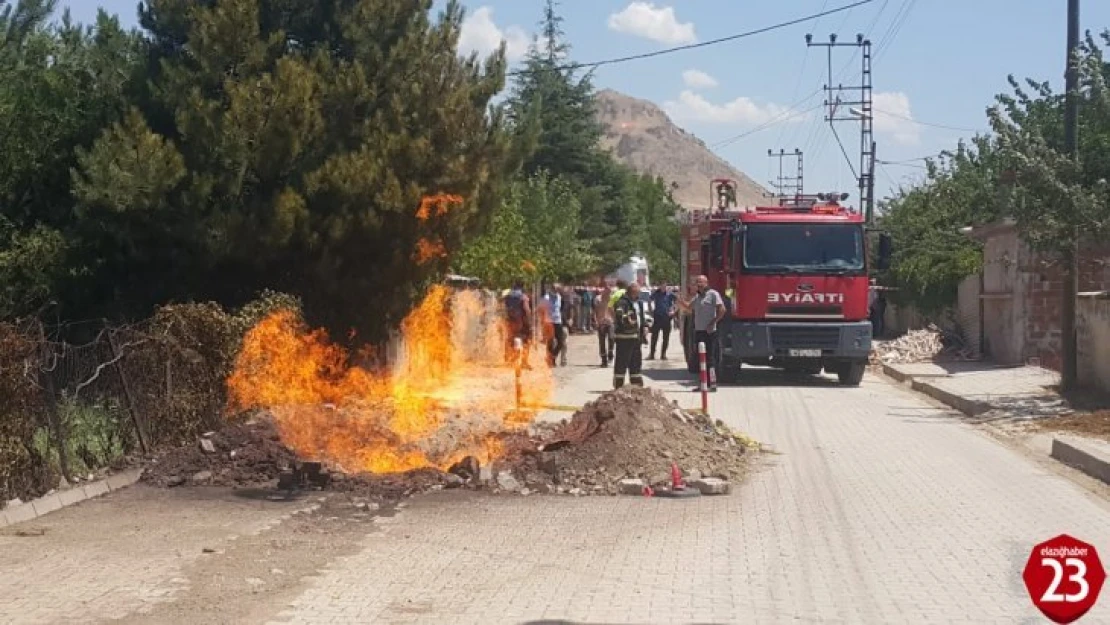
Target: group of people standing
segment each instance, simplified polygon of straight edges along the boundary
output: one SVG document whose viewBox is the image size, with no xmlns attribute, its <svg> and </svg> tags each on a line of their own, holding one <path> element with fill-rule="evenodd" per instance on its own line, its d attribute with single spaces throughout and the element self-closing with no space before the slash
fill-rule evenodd
<svg viewBox="0 0 1110 625">
<path fill-rule="evenodd" d="M 658 349 L 660 359 L 666 360 L 672 329 L 677 327 L 679 310 L 693 314 L 697 341 L 708 343 L 710 368 L 715 370 L 717 346 L 716 328 L 725 311 L 723 299 L 715 290 L 709 288 L 706 276 L 698 276 L 696 292 L 687 300 L 682 300 L 676 290 L 662 283 L 644 297 L 640 283 L 619 280 L 614 284 L 572 288 L 554 284 L 549 285 L 538 304 L 549 366 L 567 366 L 567 337 L 572 330 L 596 333 L 601 367 L 613 366 L 613 386 L 620 389 L 627 379 L 629 384 L 642 386 L 643 346 L 649 346 L 647 360 L 654 360 Z M 505 298 L 510 340 L 519 339 L 524 347 L 524 367 L 528 366 L 526 356 L 531 337 L 530 324 L 532 310 L 521 280 L 517 281 Z M 716 390 L 716 376 L 711 375 L 711 390 Z"/>
</svg>

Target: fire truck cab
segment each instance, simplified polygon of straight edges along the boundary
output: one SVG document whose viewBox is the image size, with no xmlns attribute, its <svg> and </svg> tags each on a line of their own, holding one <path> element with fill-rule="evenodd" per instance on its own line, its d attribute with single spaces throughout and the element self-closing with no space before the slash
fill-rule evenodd
<svg viewBox="0 0 1110 625">
<path fill-rule="evenodd" d="M 868 228 L 861 214 L 842 204 L 848 194 L 832 193 L 782 198 L 774 205 L 736 209 L 735 181 L 720 178 L 710 184 L 715 208 L 687 213 L 682 228 L 682 291 L 689 298 L 697 275 L 704 274 L 724 299 L 728 312 L 718 328 L 718 376 L 724 381 L 737 377 L 743 364 L 767 366 L 804 374 L 835 373 L 843 385 L 860 385 L 871 351 L 872 329 L 869 319 L 869 257 Z M 690 372 L 697 372 L 697 356 L 692 315 L 683 314 L 681 326 L 682 343 Z M 877 269 L 885 269 L 891 254 L 890 237 L 881 233 L 875 263 Z"/>
</svg>

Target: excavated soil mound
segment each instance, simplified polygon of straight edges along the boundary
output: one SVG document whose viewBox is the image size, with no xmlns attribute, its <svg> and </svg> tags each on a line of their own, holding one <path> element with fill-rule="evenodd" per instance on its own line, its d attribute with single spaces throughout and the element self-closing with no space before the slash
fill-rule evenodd
<svg viewBox="0 0 1110 625">
<path fill-rule="evenodd" d="M 668 484 L 671 477 L 671 463 L 676 463 L 686 478 L 717 477 L 729 480 L 738 480 L 745 470 L 753 441 L 702 415 L 681 410 L 657 390 L 629 387 L 607 393 L 575 413 L 570 421 L 557 428 L 531 451 L 523 450 L 518 456 L 496 466 L 495 470 L 512 472 L 513 480 L 500 473 L 495 477 L 502 490 L 514 490 L 513 486 L 546 492 L 581 494 L 616 494 L 620 479 L 641 478 L 653 485 Z"/>
<path fill-rule="evenodd" d="M 187 484 L 225 486 L 259 486 L 277 479 L 281 471 L 291 468 L 296 460 L 295 454 L 283 444 L 272 421 L 264 417 L 257 417 L 244 423 L 231 424 L 206 436 L 192 446 L 174 449 L 159 455 L 147 466 L 142 475 L 142 481 L 161 487 L 171 487 Z"/>
<path fill-rule="evenodd" d="M 641 478 L 656 486 L 670 483 L 672 462 L 676 463 L 686 478 L 717 477 L 736 482 L 743 474 L 755 442 L 704 416 L 680 409 L 659 391 L 633 387 L 612 391 L 587 404 L 568 421 L 556 426 L 533 426 L 528 433 L 520 431 L 502 433 L 501 439 L 507 454 L 490 467 L 480 467 L 476 460 L 469 457 L 446 472 L 428 468 L 395 475 L 345 474 L 324 469 L 327 480 L 306 486 L 346 493 L 354 497 L 392 501 L 437 488 L 486 488 L 519 493 L 540 492 L 580 495 L 617 494 L 621 478 Z M 273 421 L 264 414 L 245 422 L 232 424 L 202 437 L 197 444 L 163 453 L 147 465 L 141 480 L 160 487 L 193 486 L 253 487 L 281 485 L 281 478 L 307 466 L 281 441 Z"/>
</svg>

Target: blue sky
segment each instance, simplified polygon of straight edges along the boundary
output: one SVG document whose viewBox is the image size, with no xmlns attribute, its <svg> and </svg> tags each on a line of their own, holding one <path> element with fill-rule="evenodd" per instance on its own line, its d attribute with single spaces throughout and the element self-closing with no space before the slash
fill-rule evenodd
<svg viewBox="0 0 1110 625">
<path fill-rule="evenodd" d="M 816 43 L 835 31 L 844 42 L 863 32 L 873 41 L 877 155 L 883 163 L 876 169 L 876 195 L 880 198 L 900 183 L 910 183 L 922 173 L 920 158 L 954 146 L 959 138 L 987 128 L 985 110 L 998 92 L 1007 91 L 1007 73 L 1062 84 L 1065 47 L 1065 0 L 874 0 L 863 6 L 798 25 L 723 44 L 599 68 L 594 83 L 661 104 L 677 124 L 700 137 L 719 154 L 763 184 L 778 173 L 778 161 L 767 158 L 767 149 L 803 150 L 807 193 L 842 188 L 856 196 L 854 177 L 818 107 L 825 96 L 818 91 L 826 81 L 827 59 L 824 48 L 807 48 L 803 35 L 812 31 Z M 561 7 L 574 61 L 586 62 L 647 52 L 736 34 L 850 4 L 854 0 L 658 0 L 651 2 L 620 0 L 563 0 Z M 506 38 L 512 57 L 522 54 L 541 15 L 542 0 L 466 0 L 468 19 L 463 45 L 470 49 L 487 49 Z M 91 20 L 98 5 L 135 24 L 136 0 L 64 0 L 79 21 Z M 860 63 L 852 48 L 837 48 L 833 58 L 834 83 L 858 84 Z M 1081 28 L 1099 32 L 1110 26 L 1110 2 L 1088 0 L 1083 8 Z M 854 167 L 858 166 L 858 124 L 842 123 L 836 126 Z"/>
</svg>

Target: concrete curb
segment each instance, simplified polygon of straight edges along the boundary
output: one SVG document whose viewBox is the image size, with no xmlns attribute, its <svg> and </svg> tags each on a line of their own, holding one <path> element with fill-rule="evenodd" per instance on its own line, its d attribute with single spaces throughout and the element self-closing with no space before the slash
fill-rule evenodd
<svg viewBox="0 0 1110 625">
<path fill-rule="evenodd" d="M 63 491 L 55 492 L 25 503 L 0 509 L 0 528 L 33 520 L 54 511 L 128 487 L 137 482 L 142 472 L 142 467 L 114 474 L 104 479 L 89 483 Z"/>
<path fill-rule="evenodd" d="M 993 407 L 988 403 L 964 398 L 944 390 L 930 383 L 917 379 L 912 379 L 911 388 L 915 391 L 920 392 L 937 400 L 953 408 L 970 417 L 975 417 L 990 411 Z"/>
<path fill-rule="evenodd" d="M 901 371 L 887 363 L 881 363 L 881 369 L 883 374 L 888 377 L 902 383 L 912 380 L 912 376 L 906 373 Z"/>
<path fill-rule="evenodd" d="M 1073 437 L 1054 436 L 1052 443 L 1051 457 L 1105 483 L 1110 484 L 1110 446 L 1102 447 L 1093 442 Z"/>
<path fill-rule="evenodd" d="M 917 379 L 925 379 L 944 378 L 951 377 L 951 373 L 945 370 L 927 371 L 920 370 L 912 371 L 907 371 L 902 368 L 904 366 L 915 366 L 929 363 L 919 363 L 907 365 L 902 365 L 899 363 L 880 363 L 879 366 L 883 375 L 901 383 L 905 383 Z"/>
</svg>

